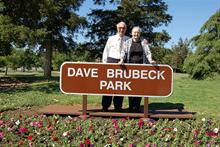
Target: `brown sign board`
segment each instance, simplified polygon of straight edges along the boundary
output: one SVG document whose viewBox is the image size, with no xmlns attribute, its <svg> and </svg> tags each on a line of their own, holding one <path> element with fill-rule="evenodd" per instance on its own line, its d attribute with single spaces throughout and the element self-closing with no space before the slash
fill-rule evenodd
<svg viewBox="0 0 220 147">
<path fill-rule="evenodd" d="M 139 64 L 125 64 L 121 65 L 116 63 L 102 63 L 80 62 L 65 62 L 61 65 L 60 74 L 60 88 L 63 93 L 68 94 L 96 95 L 113 95 L 130 96 L 153 97 L 159 96 L 164 97 L 171 95 L 173 87 L 173 71 L 171 67 L 167 65 L 163 65 Z"/>
</svg>

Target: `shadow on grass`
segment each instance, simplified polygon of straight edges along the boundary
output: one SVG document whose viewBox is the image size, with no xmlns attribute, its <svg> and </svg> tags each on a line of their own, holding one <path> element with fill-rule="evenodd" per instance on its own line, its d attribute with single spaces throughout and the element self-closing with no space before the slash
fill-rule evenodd
<svg viewBox="0 0 220 147">
<path fill-rule="evenodd" d="M 59 86 L 59 77 L 52 77 L 49 79 L 47 79 L 42 76 L 37 75 L 39 76 L 32 74 L 34 75 L 19 75 L 7 77 L 1 77 L 0 80 L 0 93 L 9 93 L 11 94 L 17 92 L 34 91 L 38 91 L 46 93 L 51 93 L 58 92 L 60 91 Z"/>
<path fill-rule="evenodd" d="M 159 110 L 174 109 L 183 110 L 184 108 L 184 104 L 180 103 L 168 103 L 170 102 L 164 103 L 160 103 L 156 102 L 158 103 L 150 103 L 148 106 L 150 110 Z"/>
</svg>

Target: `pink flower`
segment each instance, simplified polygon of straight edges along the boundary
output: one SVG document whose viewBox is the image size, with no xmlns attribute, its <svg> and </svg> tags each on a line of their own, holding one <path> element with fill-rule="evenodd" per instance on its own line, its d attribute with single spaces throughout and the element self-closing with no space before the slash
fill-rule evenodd
<svg viewBox="0 0 220 147">
<path fill-rule="evenodd" d="M 117 120 L 116 119 L 112 119 L 112 121 L 115 125 L 117 122 Z"/>
<path fill-rule="evenodd" d="M 77 129 L 81 134 L 82 131 L 82 127 L 80 126 L 78 126 Z"/>
<path fill-rule="evenodd" d="M 3 132 L 0 132 L 0 139 L 4 138 L 3 137 Z"/>
<path fill-rule="evenodd" d="M 144 146 L 146 147 L 150 147 L 150 144 L 149 143 Z"/>
<path fill-rule="evenodd" d="M 128 147 L 133 147 L 133 144 L 129 144 Z"/>
<path fill-rule="evenodd" d="M 32 147 L 32 142 L 29 142 L 29 147 Z"/>
<path fill-rule="evenodd" d="M 35 122 L 31 122 L 31 124 L 29 125 L 34 126 L 39 126 L 37 127 L 41 128 L 43 123 L 42 121 L 39 121 Z"/>
<path fill-rule="evenodd" d="M 83 143 L 80 143 L 80 147 L 84 147 Z"/>
<path fill-rule="evenodd" d="M 31 124 L 29 125 L 33 126 L 37 126 L 37 122 L 31 122 Z"/>
<path fill-rule="evenodd" d="M 23 127 L 19 128 L 19 132 L 21 133 L 25 133 L 28 132 L 28 128 L 21 128 Z"/>
<path fill-rule="evenodd" d="M 218 134 L 214 132 L 210 131 L 211 132 L 206 132 L 206 135 L 209 136 L 215 137 L 219 135 Z"/>
<path fill-rule="evenodd" d="M 0 125 L 2 125 L 4 123 L 1 119 L 0 121 Z"/>
<path fill-rule="evenodd" d="M 48 127 L 47 131 L 48 130 L 50 133 L 53 129 L 53 128 L 52 126 Z"/>
<path fill-rule="evenodd" d="M 43 124 L 43 122 L 42 121 L 38 121 L 37 124 L 39 128 L 41 128 Z"/>
</svg>

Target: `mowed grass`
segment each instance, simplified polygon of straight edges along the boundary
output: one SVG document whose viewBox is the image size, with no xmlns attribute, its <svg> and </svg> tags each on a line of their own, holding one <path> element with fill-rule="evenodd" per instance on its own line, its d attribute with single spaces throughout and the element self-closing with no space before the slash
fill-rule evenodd
<svg viewBox="0 0 220 147">
<path fill-rule="evenodd" d="M 28 72 L 24 73 L 20 72 L 12 72 L 12 70 L 6 78 L 2 72 L 0 75 L 1 80 L 0 85 L 0 111 L 12 110 L 25 108 L 36 106 L 43 106 L 51 104 L 70 104 L 68 105 L 81 104 L 82 102 L 82 95 L 72 95 L 62 94 L 59 88 L 59 72 L 53 72 L 53 77 L 49 80 L 43 79 L 43 72 Z M 191 112 L 196 112 L 196 116 L 206 117 L 215 117 L 220 119 L 220 75 L 216 76 L 212 79 L 202 80 L 193 80 L 189 78 L 187 74 L 179 74 L 175 73 L 173 82 L 173 91 L 172 95 L 166 98 L 149 98 L 149 109 L 166 108 L 170 108 L 176 106 L 182 106 L 186 109 Z M 101 96 L 88 96 L 88 102 L 90 105 L 94 105 L 101 106 Z M 17 85 L 12 82 L 10 86 L 5 85 L 3 81 L 9 77 L 11 81 L 12 80 L 17 81 Z M 124 100 L 123 107 L 128 107 L 128 101 L 126 97 Z M 143 98 L 142 100 L 142 106 L 143 104 Z"/>
</svg>

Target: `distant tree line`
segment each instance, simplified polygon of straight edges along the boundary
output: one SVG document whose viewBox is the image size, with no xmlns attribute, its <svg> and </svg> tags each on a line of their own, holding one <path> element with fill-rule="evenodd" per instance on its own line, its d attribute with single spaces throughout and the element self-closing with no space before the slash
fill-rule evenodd
<svg viewBox="0 0 220 147">
<path fill-rule="evenodd" d="M 163 0 L 138 0 L 134 1 L 126 0 L 93 0 L 94 4 L 99 5 L 113 4 L 117 7 L 113 10 L 95 9 L 85 17 L 79 16 L 76 12 L 85 0 L 62 0 L 58 1 L 52 0 L 32 0 L 27 3 L 23 0 L 12 1 L 4 0 L 0 0 L 0 67 L 5 67 L 7 74 L 7 68 L 11 68 L 15 70 L 21 66 L 24 71 L 36 67 L 43 67 L 45 77 L 49 78 L 51 75 L 51 70 L 59 70 L 61 64 L 65 61 L 87 61 L 100 62 L 105 43 L 108 37 L 116 33 L 116 24 L 120 21 L 124 21 L 128 24 L 127 35 L 129 36 L 133 26 L 140 26 L 143 32 L 142 37 L 148 40 L 154 58 L 158 63 L 171 65 L 175 72 L 186 72 L 190 74 L 192 78 L 199 79 L 203 79 L 211 76 L 215 73 L 220 73 L 220 55 L 219 51 L 220 47 L 220 24 L 219 20 L 220 16 L 220 11 L 216 12 L 204 25 L 201 29 L 201 33 L 190 40 L 185 40 L 181 39 L 169 49 L 164 47 L 164 44 L 169 41 L 170 37 L 168 33 L 164 30 L 157 32 L 154 29 L 164 25 L 166 26 L 171 22 L 172 18 L 167 12 L 168 6 Z M 90 41 L 82 43 L 77 43 L 75 33 L 84 33 L 86 38 Z"/>
</svg>

